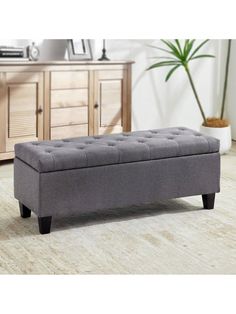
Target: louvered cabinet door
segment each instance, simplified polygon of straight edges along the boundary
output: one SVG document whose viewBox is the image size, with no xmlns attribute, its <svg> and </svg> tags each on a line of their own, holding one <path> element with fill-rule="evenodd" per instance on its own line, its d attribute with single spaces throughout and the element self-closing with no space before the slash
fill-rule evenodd
<svg viewBox="0 0 236 314">
<path fill-rule="evenodd" d="M 100 71 L 95 71 L 94 76 L 95 97 L 94 102 L 94 133 L 99 134 L 118 133 L 123 131 L 123 111 L 126 100 L 126 89 L 125 70 L 102 70 Z"/>
<path fill-rule="evenodd" d="M 7 72 L 5 73 L 1 73 L 1 98 L 0 102 L 1 112 L 1 122 L 3 122 L 4 128 L 0 131 L 2 131 L 0 152 L 6 152 L 6 153 L 14 151 L 14 145 L 17 143 L 43 139 L 43 74 L 34 72 Z"/>
</svg>

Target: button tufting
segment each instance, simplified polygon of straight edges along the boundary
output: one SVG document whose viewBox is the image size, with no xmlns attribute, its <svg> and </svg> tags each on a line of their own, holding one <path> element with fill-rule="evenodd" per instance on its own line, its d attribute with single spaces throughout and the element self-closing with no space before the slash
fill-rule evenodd
<svg viewBox="0 0 236 314">
<path fill-rule="evenodd" d="M 155 160 L 179 156 L 185 156 L 199 154 L 205 154 L 218 151 L 218 143 L 213 139 L 207 137 L 197 130 L 192 130 L 182 127 L 175 128 L 159 129 L 141 131 L 137 131 L 132 133 L 124 132 L 122 134 L 102 135 L 95 135 L 91 137 L 66 138 L 60 140 L 40 142 L 34 140 L 33 142 L 25 144 L 20 144 L 16 146 L 16 156 L 20 158 L 34 168 L 40 172 L 47 172 L 60 170 L 73 169 L 120 163 L 129 163 L 145 160 Z"/>
</svg>

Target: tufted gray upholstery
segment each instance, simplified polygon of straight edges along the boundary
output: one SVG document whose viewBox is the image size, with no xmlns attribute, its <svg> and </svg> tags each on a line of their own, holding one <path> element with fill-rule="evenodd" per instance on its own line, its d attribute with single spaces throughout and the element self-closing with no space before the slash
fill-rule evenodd
<svg viewBox="0 0 236 314">
<path fill-rule="evenodd" d="M 25 143 L 15 145 L 16 157 L 14 161 L 14 195 L 19 202 L 37 214 L 39 218 L 40 233 L 46 233 L 50 231 L 50 223 L 46 223 L 42 229 L 42 221 L 51 221 L 50 217 L 61 216 L 94 210 L 125 207 L 155 202 L 164 199 L 190 196 L 195 195 L 203 195 L 206 203 L 208 194 L 212 198 L 220 189 L 220 164 L 219 141 L 211 137 L 207 137 L 195 131 L 184 128 L 167 128 L 169 129 L 151 130 L 100 136 L 67 139 L 63 140 Z"/>
<path fill-rule="evenodd" d="M 219 141 L 214 138 L 205 136 L 198 132 L 182 127 L 170 128 L 144 131 L 89 137 L 84 137 L 60 140 L 23 143 L 15 145 L 15 156 L 29 165 L 39 172 L 48 172 L 97 166 L 142 161 L 154 160 L 173 157 L 200 154 L 207 154 L 219 151 Z"/>
</svg>

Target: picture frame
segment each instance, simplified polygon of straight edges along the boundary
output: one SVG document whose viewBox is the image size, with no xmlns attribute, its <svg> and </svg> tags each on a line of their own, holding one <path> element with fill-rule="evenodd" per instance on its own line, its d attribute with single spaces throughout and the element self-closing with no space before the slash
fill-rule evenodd
<svg viewBox="0 0 236 314">
<path fill-rule="evenodd" d="M 77 60 L 78 61 L 88 60 L 92 60 L 92 53 L 91 44 L 89 39 L 69 39 L 68 42 L 68 54 L 69 60 L 73 61 Z"/>
</svg>

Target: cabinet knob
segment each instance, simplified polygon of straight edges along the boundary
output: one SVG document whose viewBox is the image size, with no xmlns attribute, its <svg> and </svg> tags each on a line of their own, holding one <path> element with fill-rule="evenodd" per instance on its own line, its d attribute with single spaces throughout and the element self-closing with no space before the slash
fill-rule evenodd
<svg viewBox="0 0 236 314">
<path fill-rule="evenodd" d="M 95 109 L 99 107 L 100 106 L 96 103 L 94 106 Z"/>
<path fill-rule="evenodd" d="M 37 111 L 38 114 L 41 114 L 43 111 L 42 107 L 41 109 L 40 107 Z"/>
</svg>

